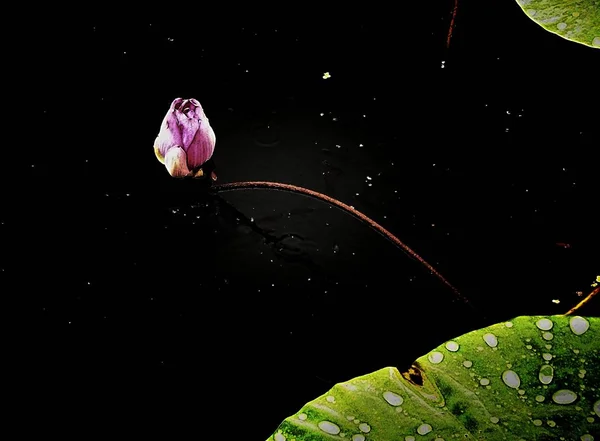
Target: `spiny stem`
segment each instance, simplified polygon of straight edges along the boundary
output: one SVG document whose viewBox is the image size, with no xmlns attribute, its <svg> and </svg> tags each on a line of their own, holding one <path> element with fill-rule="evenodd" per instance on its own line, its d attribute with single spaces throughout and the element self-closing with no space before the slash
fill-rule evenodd
<svg viewBox="0 0 600 441">
<path fill-rule="evenodd" d="M 457 15 L 458 4 L 458 0 L 455 0 L 451 18 L 451 20 L 448 31 L 446 43 L 448 49 L 449 48 L 452 35 L 455 24 L 456 15 Z"/>
<path fill-rule="evenodd" d="M 334 205 L 368 225 L 393 243 L 407 254 L 418 261 L 443 283 L 452 290 L 456 297 L 460 299 L 471 308 L 474 308 L 466 297 L 465 297 L 431 265 L 422 258 L 415 252 L 390 232 L 376 222 L 354 208 L 338 200 L 321 193 L 308 189 L 294 185 L 275 182 L 261 181 L 246 181 L 242 182 L 227 183 L 212 186 L 211 191 L 220 192 L 248 189 L 270 189 L 281 190 L 306 195 Z"/>
</svg>

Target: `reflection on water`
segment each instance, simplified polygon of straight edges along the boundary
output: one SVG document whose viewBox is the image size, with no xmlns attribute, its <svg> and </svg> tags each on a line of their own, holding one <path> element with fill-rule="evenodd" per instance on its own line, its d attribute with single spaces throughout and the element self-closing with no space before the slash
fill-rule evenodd
<svg viewBox="0 0 600 441">
<path fill-rule="evenodd" d="M 252 132 L 252 137 L 254 140 L 255 144 L 261 147 L 274 147 L 279 144 L 280 140 L 279 128 L 274 120 L 268 120 L 268 121 L 254 125 Z"/>
</svg>

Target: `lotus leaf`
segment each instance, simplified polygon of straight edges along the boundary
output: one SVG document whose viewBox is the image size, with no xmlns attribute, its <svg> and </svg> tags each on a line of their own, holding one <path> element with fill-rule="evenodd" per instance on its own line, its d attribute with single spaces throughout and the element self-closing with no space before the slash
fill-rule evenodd
<svg viewBox="0 0 600 441">
<path fill-rule="evenodd" d="M 596 48 L 600 48 L 600 0 L 516 0 L 528 17 L 548 31 L 556 34 L 568 40 Z"/>
<path fill-rule="evenodd" d="M 285 419 L 268 441 L 372 441 L 529 440 L 600 440 L 600 318 L 561 315 L 557 316 L 523 316 L 468 333 L 443 343 L 432 351 L 416 360 L 406 373 L 390 367 L 337 384 L 328 392 L 303 407 L 295 414 Z"/>
</svg>

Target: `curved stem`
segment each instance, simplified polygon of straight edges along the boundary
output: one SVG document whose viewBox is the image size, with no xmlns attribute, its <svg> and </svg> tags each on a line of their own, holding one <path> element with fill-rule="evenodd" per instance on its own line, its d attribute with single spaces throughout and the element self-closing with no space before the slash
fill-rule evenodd
<svg viewBox="0 0 600 441">
<path fill-rule="evenodd" d="M 447 36 L 446 43 L 447 48 L 449 48 L 452 35 L 455 24 L 458 6 L 458 0 L 455 0 L 450 23 Z"/>
<path fill-rule="evenodd" d="M 425 267 L 444 284 L 452 290 L 456 297 L 472 308 L 474 308 L 466 297 L 465 297 L 431 265 L 422 258 L 415 252 L 390 232 L 376 222 L 354 208 L 336 199 L 315 191 L 301 187 L 283 183 L 263 181 L 245 181 L 243 182 L 238 182 L 215 185 L 211 187 L 211 191 L 220 192 L 248 189 L 271 189 L 287 191 L 312 197 L 333 205 L 339 208 L 368 225 L 393 243 L 404 252 L 421 263 Z"/>
<path fill-rule="evenodd" d="M 596 295 L 600 292 L 600 286 L 598 286 L 580 302 L 575 306 L 565 313 L 564 315 L 570 315 L 577 311 L 579 309 L 586 304 Z"/>
</svg>

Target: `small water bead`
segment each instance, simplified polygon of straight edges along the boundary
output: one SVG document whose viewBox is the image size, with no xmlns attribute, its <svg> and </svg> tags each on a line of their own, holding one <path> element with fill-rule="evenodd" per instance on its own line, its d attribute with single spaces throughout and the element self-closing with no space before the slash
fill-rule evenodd
<svg viewBox="0 0 600 441">
<path fill-rule="evenodd" d="M 448 351 L 454 352 L 458 351 L 459 347 L 459 344 L 453 341 L 448 341 L 445 346 Z"/>
<path fill-rule="evenodd" d="M 284 435 L 280 432 L 279 432 L 274 436 L 274 440 L 277 441 L 286 441 L 286 439 Z"/>
<path fill-rule="evenodd" d="M 492 417 L 491 416 L 490 421 L 495 424 L 499 422 L 499 418 L 497 417 Z"/>
<path fill-rule="evenodd" d="M 463 361 L 463 366 L 467 368 L 473 367 L 471 366 L 473 365 L 472 361 L 468 360 L 464 360 L 466 361 Z"/>
<path fill-rule="evenodd" d="M 486 386 L 490 384 L 490 380 L 486 378 L 482 378 L 480 381 L 480 384 Z"/>
<path fill-rule="evenodd" d="M 371 428 L 368 424 L 364 423 L 362 423 L 359 425 L 359 429 L 363 432 L 366 433 L 370 432 Z"/>
<path fill-rule="evenodd" d="M 542 318 L 544 319 L 541 319 L 536 322 L 536 325 L 540 330 L 547 331 L 553 328 L 553 322 L 550 320 L 546 318 Z"/>
<path fill-rule="evenodd" d="M 361 434 L 356 434 L 352 436 L 352 441 L 365 441 L 365 436 Z"/>
<path fill-rule="evenodd" d="M 553 358 L 553 355 L 548 353 L 544 353 L 542 356 L 544 360 L 549 361 Z"/>
<path fill-rule="evenodd" d="M 553 335 L 553 334 L 549 332 L 545 332 L 542 334 L 542 338 L 549 341 L 550 340 L 552 340 L 554 336 Z"/>
<path fill-rule="evenodd" d="M 421 435 L 425 435 L 429 433 L 433 430 L 432 426 L 428 424 L 421 424 L 417 429 L 417 433 Z"/>
<path fill-rule="evenodd" d="M 433 364 L 438 364 L 442 362 L 444 357 L 444 356 L 441 352 L 433 351 L 435 352 L 431 352 L 428 356 L 429 361 Z"/>
<path fill-rule="evenodd" d="M 593 406 L 593 409 L 597 416 L 600 417 L 600 400 L 599 400 L 595 402 Z"/>
<path fill-rule="evenodd" d="M 594 437 L 590 434 L 585 434 L 580 437 L 580 440 L 583 441 L 594 441 Z M 600 47 L 600 42 L 599 45 Z"/>
<path fill-rule="evenodd" d="M 403 439 L 406 441 L 414 441 L 417 439 L 413 436 L 407 436 Z"/>
<path fill-rule="evenodd" d="M 512 328 L 513 327 L 513 323 L 511 322 L 505 322 L 505 326 L 508 328 Z"/>
<path fill-rule="evenodd" d="M 307 419 L 307 415 L 306 413 L 302 413 L 298 415 L 298 418 L 303 421 L 305 421 Z"/>
<path fill-rule="evenodd" d="M 327 401 L 331 403 L 335 403 L 335 397 L 331 396 L 327 396 L 326 399 Z"/>
<path fill-rule="evenodd" d="M 533 420 L 533 424 L 536 426 L 540 426 L 544 423 L 539 419 L 535 419 L 537 420 Z"/>
<path fill-rule="evenodd" d="M 542 402 L 545 400 L 545 397 L 541 395 L 537 395 L 535 398 L 536 401 L 541 403 Z"/>
</svg>

